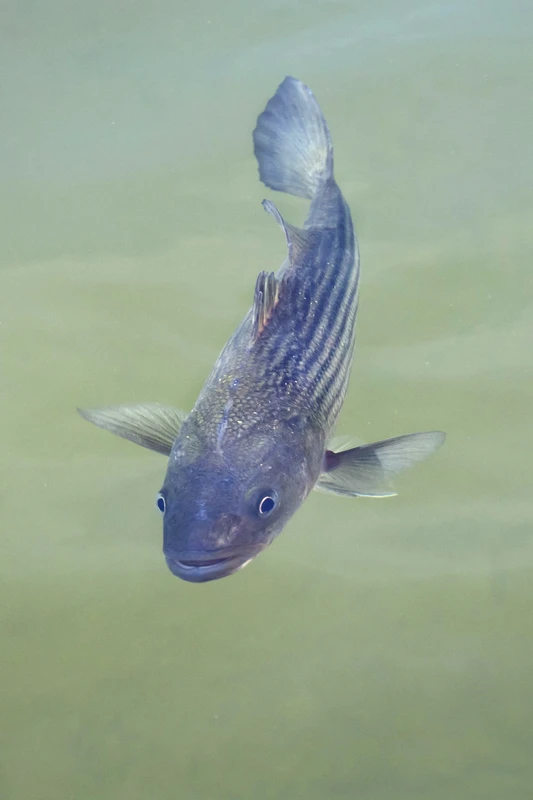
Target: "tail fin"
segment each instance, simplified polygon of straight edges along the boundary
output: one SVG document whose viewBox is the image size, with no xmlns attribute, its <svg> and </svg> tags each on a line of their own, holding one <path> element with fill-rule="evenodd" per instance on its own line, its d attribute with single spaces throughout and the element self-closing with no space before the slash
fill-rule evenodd
<svg viewBox="0 0 533 800">
<path fill-rule="evenodd" d="M 265 185 L 272 189 L 307 198 L 312 199 L 319 186 L 333 175 L 333 150 L 328 127 L 316 100 L 309 88 L 295 78 L 286 77 L 259 117 L 253 134 L 254 150 L 258 162 L 260 178 Z"/>
</svg>

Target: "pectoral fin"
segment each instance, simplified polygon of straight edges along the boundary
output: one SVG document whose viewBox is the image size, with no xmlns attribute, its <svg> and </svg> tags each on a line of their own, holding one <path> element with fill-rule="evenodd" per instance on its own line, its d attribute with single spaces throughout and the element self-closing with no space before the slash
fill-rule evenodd
<svg viewBox="0 0 533 800">
<path fill-rule="evenodd" d="M 111 406 L 98 409 L 77 409 L 80 415 L 88 421 L 102 428 L 142 446 L 168 456 L 186 415 L 187 414 L 175 408 L 154 403 L 128 406 Z"/>
<path fill-rule="evenodd" d="M 400 436 L 372 444 L 364 445 L 339 452 L 327 451 L 324 460 L 324 469 L 315 485 L 315 489 L 340 495 L 376 497 L 393 496 L 397 493 L 391 489 L 390 480 L 394 475 L 425 459 L 437 450 L 444 442 L 445 434 L 437 431 Z"/>
</svg>

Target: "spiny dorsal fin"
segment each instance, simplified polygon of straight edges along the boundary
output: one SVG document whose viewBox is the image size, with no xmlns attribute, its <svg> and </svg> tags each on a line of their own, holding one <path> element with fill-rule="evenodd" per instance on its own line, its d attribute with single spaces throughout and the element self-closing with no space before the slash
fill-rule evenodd
<svg viewBox="0 0 533 800">
<path fill-rule="evenodd" d="M 275 308 L 279 298 L 280 283 L 273 272 L 262 271 L 258 276 L 255 287 L 253 311 L 253 333 L 255 339 L 263 332 Z"/>
<path fill-rule="evenodd" d="M 289 261 L 291 265 L 297 264 L 301 259 L 302 254 L 313 246 L 319 235 L 319 230 L 303 229 L 293 226 L 285 222 L 279 211 L 271 201 L 266 199 L 262 201 L 263 208 L 274 217 L 284 232 L 288 248 Z"/>
</svg>

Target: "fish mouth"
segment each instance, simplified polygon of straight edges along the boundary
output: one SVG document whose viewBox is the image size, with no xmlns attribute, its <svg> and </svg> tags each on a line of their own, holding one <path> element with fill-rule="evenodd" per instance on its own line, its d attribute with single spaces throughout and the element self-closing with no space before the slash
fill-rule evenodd
<svg viewBox="0 0 533 800">
<path fill-rule="evenodd" d="M 245 567 L 257 553 L 235 554 L 210 558 L 204 557 L 196 559 L 190 558 L 177 558 L 172 555 L 165 555 L 166 563 L 173 575 L 190 582 L 200 583 L 223 578 Z"/>
</svg>

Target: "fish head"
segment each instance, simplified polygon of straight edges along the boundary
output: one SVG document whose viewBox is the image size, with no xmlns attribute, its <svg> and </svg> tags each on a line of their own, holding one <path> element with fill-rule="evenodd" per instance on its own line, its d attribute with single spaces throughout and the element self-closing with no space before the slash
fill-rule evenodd
<svg viewBox="0 0 533 800">
<path fill-rule="evenodd" d="M 243 436 L 222 449 L 210 446 L 194 435 L 186 427 L 177 439 L 172 451 L 164 484 L 156 502 L 163 515 L 163 551 L 169 568 L 174 575 L 191 582 L 203 582 L 222 578 L 244 567 L 272 542 L 308 494 L 315 482 L 320 460 L 314 466 L 309 463 L 309 442 L 295 435 L 293 429 L 277 428 Z"/>
</svg>

